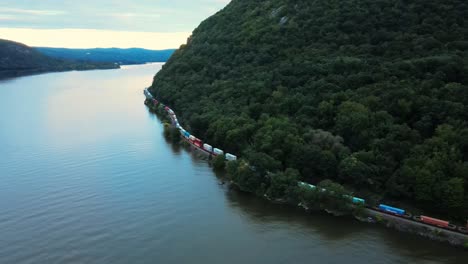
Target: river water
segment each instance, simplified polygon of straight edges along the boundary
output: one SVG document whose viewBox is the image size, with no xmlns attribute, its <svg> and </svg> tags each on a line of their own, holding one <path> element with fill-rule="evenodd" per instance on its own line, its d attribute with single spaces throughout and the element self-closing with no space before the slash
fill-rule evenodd
<svg viewBox="0 0 468 264">
<path fill-rule="evenodd" d="M 174 147 L 163 138 L 161 122 L 144 106 L 143 88 L 150 85 L 153 76 L 161 67 L 161 63 L 139 66 L 129 66 L 119 70 L 54 73 L 18 78 L 0 82 L 0 263 L 20 264 L 25 263 L 85 263 L 89 264 L 152 263 L 269 263 L 468 263 L 468 252 L 414 236 L 399 233 L 376 226 L 363 224 L 347 218 L 335 218 L 324 213 L 307 214 L 297 209 L 278 206 L 218 184 L 219 180 L 205 161 L 197 158 L 188 151 Z"/>
</svg>

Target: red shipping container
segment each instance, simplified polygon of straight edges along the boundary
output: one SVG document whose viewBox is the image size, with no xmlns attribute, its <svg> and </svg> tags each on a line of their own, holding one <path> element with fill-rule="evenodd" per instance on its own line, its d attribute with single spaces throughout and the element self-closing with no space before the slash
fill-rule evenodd
<svg viewBox="0 0 468 264">
<path fill-rule="evenodd" d="M 195 145 L 201 148 L 202 148 L 203 143 L 200 139 L 196 138 L 193 142 Z"/>
<path fill-rule="evenodd" d="M 426 216 L 420 216 L 422 222 L 441 227 L 448 228 L 450 227 L 450 225 L 448 221 L 441 220 L 439 219 L 433 218 Z"/>
</svg>

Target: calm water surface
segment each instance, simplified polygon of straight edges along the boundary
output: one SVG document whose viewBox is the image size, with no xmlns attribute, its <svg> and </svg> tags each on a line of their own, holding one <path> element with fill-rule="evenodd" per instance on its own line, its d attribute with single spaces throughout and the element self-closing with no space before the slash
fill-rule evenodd
<svg viewBox="0 0 468 264">
<path fill-rule="evenodd" d="M 142 89 L 150 85 L 153 76 L 161 67 L 161 63 L 141 66 L 132 66 L 119 70 L 55 73 L 19 78 L 0 82 L 0 263 L 20 264 L 25 263 L 81 263 L 94 264 L 113 263 L 259 263 L 460 263 L 468 263 L 468 252 L 409 235 L 401 234 L 375 226 L 362 224 L 346 218 L 337 218 L 322 214 L 306 214 L 298 210 L 270 204 L 248 195 L 238 193 L 218 184 L 218 180 L 207 163 L 184 150 L 174 148 L 163 139 L 161 122 L 144 107 Z"/>
</svg>

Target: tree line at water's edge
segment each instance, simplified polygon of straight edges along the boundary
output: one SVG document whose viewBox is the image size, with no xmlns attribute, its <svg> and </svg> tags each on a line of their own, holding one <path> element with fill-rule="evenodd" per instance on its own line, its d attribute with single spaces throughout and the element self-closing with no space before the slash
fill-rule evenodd
<svg viewBox="0 0 468 264">
<path fill-rule="evenodd" d="M 334 0 L 268 0 L 233 0 L 227 7 L 202 23 L 193 33 L 187 44 L 180 47 L 155 78 L 151 91 L 176 111 L 182 124 L 195 135 L 230 152 L 238 154 L 248 161 L 248 167 L 241 161 L 228 170 L 242 189 L 277 199 L 292 197 L 288 187 L 298 180 L 315 184 L 327 179 L 326 185 L 338 183 L 371 202 L 386 200 L 396 205 L 415 205 L 426 212 L 464 221 L 468 213 L 468 29 L 468 3 L 461 0 L 436 1 L 432 0 Z"/>
</svg>

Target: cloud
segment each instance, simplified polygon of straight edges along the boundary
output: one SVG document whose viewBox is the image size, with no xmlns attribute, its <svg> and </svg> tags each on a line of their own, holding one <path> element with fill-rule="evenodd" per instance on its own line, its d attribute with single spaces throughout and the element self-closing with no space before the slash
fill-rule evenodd
<svg viewBox="0 0 468 264">
<path fill-rule="evenodd" d="M 50 16 L 61 15 L 66 14 L 66 12 L 58 10 L 44 10 L 30 9 L 10 8 L 0 8 L 0 13 L 18 14 L 29 15 L 46 16 Z"/>
<path fill-rule="evenodd" d="M 11 15 L 8 15 L 0 14 L 0 21 L 13 21 L 17 18 Z"/>
<path fill-rule="evenodd" d="M 65 28 L 111 30 L 118 31 L 153 32 L 190 32 L 204 20 L 224 7 L 230 0 L 106 0 L 0 0 L 0 27 L 7 28 L 61 29 Z"/>
<path fill-rule="evenodd" d="M 149 14 L 141 13 L 111 13 L 106 15 L 118 18 L 157 18 L 161 16 L 160 14 L 148 13 Z"/>
</svg>

